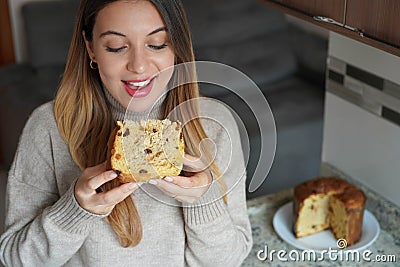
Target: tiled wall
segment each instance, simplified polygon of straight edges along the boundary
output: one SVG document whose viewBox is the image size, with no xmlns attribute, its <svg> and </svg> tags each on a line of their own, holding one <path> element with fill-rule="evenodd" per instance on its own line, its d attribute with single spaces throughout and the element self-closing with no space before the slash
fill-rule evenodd
<svg viewBox="0 0 400 267">
<path fill-rule="evenodd" d="M 396 84 L 390 81 L 366 71 L 358 67 L 349 64 L 337 58 L 330 56 L 327 63 L 327 82 L 326 87 L 328 91 L 343 99 L 352 103 L 399 126 L 400 126 L 400 84 Z"/>
<path fill-rule="evenodd" d="M 400 181 L 399 177 L 400 171 L 400 127 L 400 58 L 380 50 L 341 35 L 330 32 L 327 68 L 326 92 L 324 116 L 324 130 L 322 156 L 322 161 L 333 166 L 377 193 L 381 196 L 400 206 Z"/>
</svg>

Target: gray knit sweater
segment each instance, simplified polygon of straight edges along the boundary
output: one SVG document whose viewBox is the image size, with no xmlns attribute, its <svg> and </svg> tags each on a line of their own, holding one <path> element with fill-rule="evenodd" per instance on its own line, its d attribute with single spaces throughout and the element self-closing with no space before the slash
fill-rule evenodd
<svg viewBox="0 0 400 267">
<path fill-rule="evenodd" d="M 240 265 L 251 249 L 252 243 L 251 230 L 246 210 L 245 191 L 245 169 L 238 131 L 234 120 L 229 111 L 220 104 L 210 103 L 201 104 L 205 111 L 203 122 L 207 134 L 216 143 L 217 153 L 216 162 L 224 173 L 224 177 L 229 189 L 227 206 L 219 197 L 221 194 L 215 182 L 201 198 L 193 204 L 183 206 L 178 202 L 162 193 L 158 188 L 150 184 L 145 184 L 132 195 L 138 209 L 143 227 L 143 238 L 137 247 L 122 248 L 115 233 L 102 216 L 90 213 L 79 206 L 75 198 L 73 189 L 76 180 L 82 172 L 72 160 L 68 147 L 59 134 L 53 112 L 53 103 L 50 102 L 36 109 L 30 117 L 23 131 L 15 158 L 9 173 L 7 189 L 7 202 L 6 230 L 0 239 L 1 260 L 7 266 L 235 266 Z M 107 95 L 115 119 L 127 118 L 136 120 L 146 118 L 146 112 L 125 114 L 125 110 L 108 94 Z M 162 104 L 160 100 L 150 115 L 154 118 L 160 118 Z M 225 129 L 221 128 L 217 121 L 223 123 Z"/>
</svg>

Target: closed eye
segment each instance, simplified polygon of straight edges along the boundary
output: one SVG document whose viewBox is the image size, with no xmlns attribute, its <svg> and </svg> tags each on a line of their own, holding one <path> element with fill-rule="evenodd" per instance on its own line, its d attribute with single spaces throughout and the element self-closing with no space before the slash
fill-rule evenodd
<svg viewBox="0 0 400 267">
<path fill-rule="evenodd" d="M 107 45 L 106 50 L 106 51 L 116 53 L 120 52 L 125 48 L 127 47 L 125 46 L 117 48 L 108 47 Z"/>
<path fill-rule="evenodd" d="M 167 47 L 167 44 L 163 44 L 158 46 L 156 45 L 147 45 L 147 47 L 148 47 L 155 50 L 159 50 L 163 49 Z"/>
</svg>

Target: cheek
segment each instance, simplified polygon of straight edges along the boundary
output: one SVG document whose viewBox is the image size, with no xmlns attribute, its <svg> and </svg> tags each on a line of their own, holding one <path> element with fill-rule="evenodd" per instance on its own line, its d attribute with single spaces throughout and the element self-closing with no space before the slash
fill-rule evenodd
<svg viewBox="0 0 400 267">
<path fill-rule="evenodd" d="M 160 58 L 161 64 L 166 68 L 173 66 L 175 62 L 175 56 L 171 50 L 170 52 L 165 55 L 165 56 Z"/>
<path fill-rule="evenodd" d="M 169 47 L 166 47 L 167 50 L 160 54 L 152 56 L 153 63 L 154 62 L 157 66 L 160 72 L 161 71 L 174 66 L 175 60 L 175 55 L 173 50 Z"/>
<path fill-rule="evenodd" d="M 104 79 L 110 80 L 115 79 L 116 75 L 117 74 L 121 64 L 122 63 L 117 60 L 109 53 L 103 50 L 105 49 L 98 44 L 95 44 L 94 51 L 95 55 L 95 59 L 97 63 L 99 72 L 102 79 L 103 83 L 109 83 Z"/>
<path fill-rule="evenodd" d="M 162 91 L 166 89 L 168 91 L 172 89 L 173 88 L 167 88 L 167 86 L 169 82 L 171 79 L 174 69 L 173 67 L 166 69 L 159 74 L 159 78 L 157 80 L 157 84 L 156 88 L 158 88 L 157 92 L 158 91 Z"/>
<path fill-rule="evenodd" d="M 98 69 L 102 80 L 104 84 L 114 82 L 120 79 L 120 73 L 121 63 L 117 61 L 111 59 L 103 58 L 99 58 L 97 62 L 98 64 Z"/>
<path fill-rule="evenodd" d="M 175 55 L 171 52 L 164 56 L 157 59 L 157 63 L 159 71 L 161 71 L 160 77 L 162 81 L 162 82 L 166 84 L 170 79 L 174 70 L 175 59 Z"/>
<path fill-rule="evenodd" d="M 103 66 L 101 68 L 99 65 L 99 73 L 101 81 L 105 86 L 108 90 L 112 91 L 116 90 L 114 89 L 116 82 L 115 75 L 113 75 L 113 73 Z"/>
<path fill-rule="evenodd" d="M 172 75 L 174 71 L 174 63 L 172 60 L 172 64 L 166 64 L 161 72 L 160 71 L 159 77 L 157 82 L 159 90 L 163 90 L 165 89 L 169 90 L 173 88 L 166 88 L 166 87 L 171 79 Z"/>
</svg>

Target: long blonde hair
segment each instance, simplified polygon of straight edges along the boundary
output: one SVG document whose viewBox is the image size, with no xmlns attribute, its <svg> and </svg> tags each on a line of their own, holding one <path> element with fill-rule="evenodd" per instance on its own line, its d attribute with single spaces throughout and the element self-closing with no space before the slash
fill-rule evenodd
<svg viewBox="0 0 400 267">
<path fill-rule="evenodd" d="M 82 0 L 78 11 L 76 23 L 63 78 L 55 98 L 54 111 L 60 134 L 68 145 L 73 161 L 82 169 L 97 165 L 105 161 L 107 157 L 107 144 L 109 137 L 115 126 L 115 122 L 103 91 L 99 74 L 97 70 L 93 70 L 89 66 L 90 59 L 87 53 L 82 32 L 85 32 L 85 37 L 88 41 L 92 41 L 92 32 L 98 12 L 108 4 L 117 0 Z M 189 28 L 181 0 L 151 0 L 164 19 L 176 57 L 176 63 L 193 62 L 194 57 Z M 118 236 L 121 246 L 125 247 L 136 246 L 142 238 L 142 226 L 138 211 L 132 198 L 128 197 L 123 201 L 117 204 L 107 219 Z M 187 122 L 183 130 L 186 147 L 186 153 L 200 157 L 198 146 L 207 136 L 199 119 L 199 107 L 195 104 L 184 106 L 176 117 L 185 121 L 186 117 L 194 118 Z M 174 108 L 188 100 L 199 98 L 198 83 L 188 83 L 177 87 L 169 92 L 166 99 L 164 116 L 168 115 Z M 224 196 L 224 201 L 227 205 L 226 190 L 226 185 L 221 177 L 221 173 L 214 161 L 209 167 L 217 178 L 218 184 Z M 119 185 L 118 181 L 112 181 L 103 186 L 105 190 L 109 189 Z"/>
</svg>

